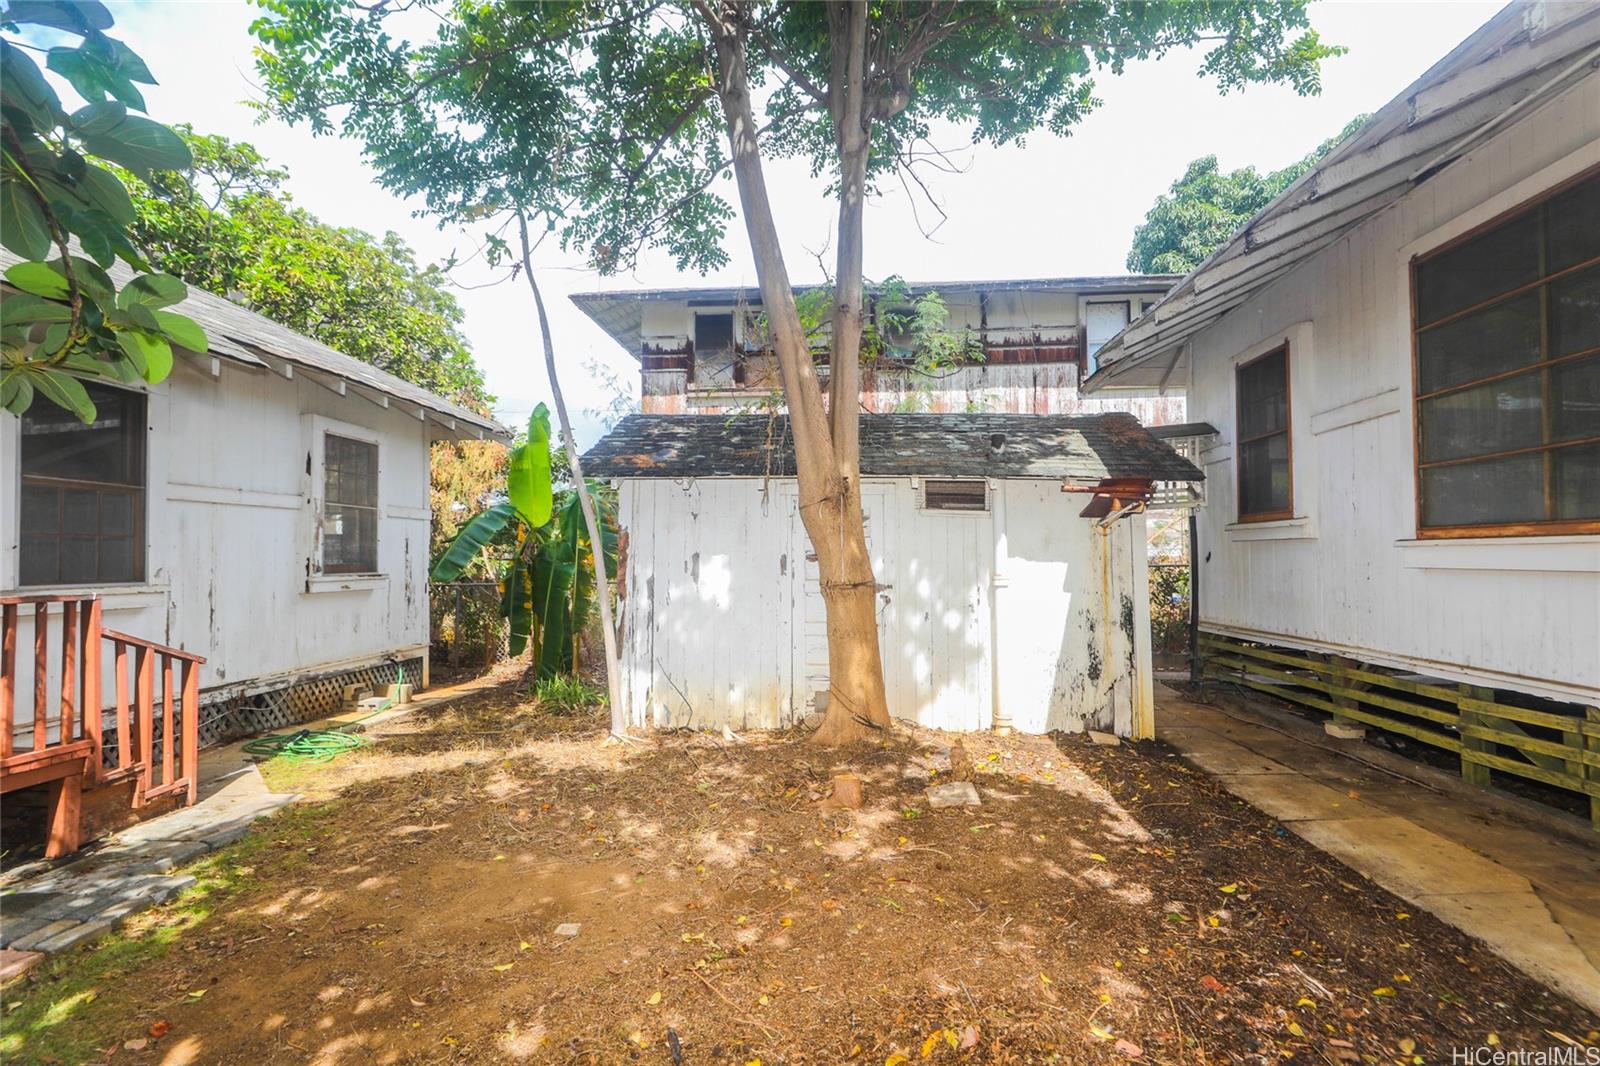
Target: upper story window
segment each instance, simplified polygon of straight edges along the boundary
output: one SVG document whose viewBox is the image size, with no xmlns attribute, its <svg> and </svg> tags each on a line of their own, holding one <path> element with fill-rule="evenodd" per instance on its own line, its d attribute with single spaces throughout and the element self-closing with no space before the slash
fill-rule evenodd
<svg viewBox="0 0 1600 1066">
<path fill-rule="evenodd" d="M 1281 519 L 1293 516 L 1290 416 L 1289 349 L 1287 344 L 1236 368 L 1238 517 L 1241 522 Z"/>
<path fill-rule="evenodd" d="M 324 494 L 322 532 L 322 570 L 326 573 L 376 573 L 378 569 L 378 447 L 375 443 L 330 433 L 324 435 Z"/>
<path fill-rule="evenodd" d="M 735 385 L 738 354 L 735 348 L 734 317 L 732 313 L 701 313 L 694 316 L 695 330 L 693 380 L 698 385 L 710 387 L 731 387 Z"/>
<path fill-rule="evenodd" d="M 1413 262 L 1418 523 L 1420 535 L 1506 535 L 1565 532 L 1600 532 L 1600 168 Z"/>
<path fill-rule="evenodd" d="M 85 426 L 75 415 L 45 401 L 35 402 L 21 418 L 20 586 L 72 585 L 135 582 L 144 579 L 144 519 L 146 488 L 146 400 L 145 395 L 85 381 L 85 388 L 97 409 L 96 421 Z"/>
<path fill-rule="evenodd" d="M 1096 358 L 1098 350 L 1126 327 L 1129 321 L 1129 304 L 1127 299 L 1113 302 L 1091 302 L 1086 305 L 1085 322 L 1085 344 L 1088 362 L 1088 372 L 1092 373 L 1098 365 Z"/>
</svg>

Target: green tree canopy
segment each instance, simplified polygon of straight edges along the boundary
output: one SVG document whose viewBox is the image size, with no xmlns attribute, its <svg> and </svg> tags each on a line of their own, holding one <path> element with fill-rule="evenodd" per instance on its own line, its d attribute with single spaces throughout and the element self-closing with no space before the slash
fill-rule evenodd
<svg viewBox="0 0 1600 1066">
<path fill-rule="evenodd" d="M 1126 264 L 1130 272 L 1187 274 L 1224 243 L 1269 202 L 1359 128 L 1371 116 L 1361 115 L 1351 121 L 1342 131 L 1290 166 L 1263 174 L 1249 166 L 1221 173 L 1216 155 L 1207 155 L 1193 161 L 1170 189 L 1170 193 L 1160 196 L 1136 230 Z"/>
<path fill-rule="evenodd" d="M 140 176 L 120 171 L 134 206 L 132 237 L 155 266 L 202 288 L 242 299 L 257 312 L 343 352 L 470 407 L 486 409 L 491 399 L 459 328 L 464 316 L 439 266 L 419 266 L 411 248 L 392 231 L 379 240 L 359 230 L 329 225 L 295 204 L 283 186 L 289 172 L 272 166 L 251 144 L 200 134 L 180 125 L 178 131 L 193 158 L 189 168 Z"/>
</svg>

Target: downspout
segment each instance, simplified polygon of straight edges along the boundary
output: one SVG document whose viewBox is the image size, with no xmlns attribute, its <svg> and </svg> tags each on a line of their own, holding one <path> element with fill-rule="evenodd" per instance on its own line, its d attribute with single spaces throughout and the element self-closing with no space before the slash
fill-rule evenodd
<svg viewBox="0 0 1600 1066">
<path fill-rule="evenodd" d="M 1000 660 L 1004 645 L 1001 638 L 1002 600 L 1008 598 L 1002 594 L 1009 584 L 1008 560 L 1009 554 L 1006 521 L 1006 497 L 1003 481 L 997 481 L 992 492 L 991 520 L 993 553 L 991 572 L 991 631 L 990 640 L 992 715 L 992 730 L 1001 735 L 1008 735 L 1013 731 L 1014 725 L 1004 702 L 1002 688 L 1003 667 Z"/>
</svg>

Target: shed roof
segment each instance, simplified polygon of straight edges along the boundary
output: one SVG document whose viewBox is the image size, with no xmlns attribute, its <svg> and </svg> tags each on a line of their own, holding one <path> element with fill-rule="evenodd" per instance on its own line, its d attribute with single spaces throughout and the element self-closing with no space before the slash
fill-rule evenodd
<svg viewBox="0 0 1600 1066">
<path fill-rule="evenodd" d="M 1064 480 L 1079 484 L 1094 484 L 1108 477 L 1148 478 L 1160 481 L 1201 481 L 1203 473 L 1126 413 L 1073 416 L 1048 415 L 907 413 L 862 415 L 860 425 L 861 467 L 863 475 L 892 476 L 981 477 Z M 583 456 L 585 473 L 603 477 L 642 478 L 794 476 L 794 459 L 787 415 L 635 415 L 626 418 Z"/>
<path fill-rule="evenodd" d="M 273 360 L 329 377 L 336 383 L 414 405 L 420 413 L 432 415 L 436 422 L 454 430 L 458 424 L 498 437 L 509 438 L 511 433 L 496 421 L 451 402 L 423 388 L 294 331 L 266 317 L 191 284 L 186 299 L 170 309 L 194 319 L 206 332 L 212 354 L 245 365 L 267 369 Z M 120 260 L 107 271 L 119 287 L 135 277 L 135 272 Z M 0 249 L 0 271 L 21 261 L 19 255 Z"/>
<path fill-rule="evenodd" d="M 1147 386 L 1161 384 L 1186 369 L 1186 341 L 1479 145 L 1501 132 L 1515 116 L 1525 115 L 1594 73 L 1600 58 L 1600 4 L 1560 0 L 1515 0 L 1495 15 L 1254 216 L 1222 246 L 1096 353 L 1099 369 L 1085 383 L 1086 392 L 1105 386 Z"/>
<path fill-rule="evenodd" d="M 647 302 L 685 301 L 704 306 L 761 305 L 760 291 L 754 287 L 683 287 L 594 292 L 571 294 L 570 299 L 636 359 L 641 355 L 643 306 Z M 912 294 L 934 291 L 944 294 L 977 292 L 1102 293 L 1162 293 L 1181 277 L 1174 274 L 1135 274 L 1016 279 L 988 279 L 916 282 L 906 285 Z M 796 294 L 818 289 L 819 285 L 800 285 L 793 287 Z"/>
</svg>

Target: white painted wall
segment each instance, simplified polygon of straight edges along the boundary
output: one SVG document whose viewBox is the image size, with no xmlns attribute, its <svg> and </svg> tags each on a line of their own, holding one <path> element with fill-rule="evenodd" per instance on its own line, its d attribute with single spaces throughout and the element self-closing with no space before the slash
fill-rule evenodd
<svg viewBox="0 0 1600 1066">
<path fill-rule="evenodd" d="M 1189 412 L 1222 432 L 1202 458 L 1209 497 L 1200 519 L 1202 618 L 1207 626 L 1553 698 L 1600 704 L 1600 537 L 1559 536 L 1418 541 L 1414 508 L 1413 419 L 1408 265 L 1411 259 L 1600 162 L 1600 76 L 1591 75 L 1559 98 L 1517 123 L 1235 310 L 1193 340 Z M 1236 525 L 1234 367 L 1286 340 L 1290 341 L 1295 518 L 1284 522 Z"/>
<path fill-rule="evenodd" d="M 862 489 L 878 591 L 880 634 L 891 714 L 929 726 L 962 730 L 989 729 L 999 711 L 1026 732 L 1112 728 L 1125 735 L 1148 735 L 1152 703 L 1143 517 L 1124 519 L 1102 535 L 1077 514 L 1087 497 L 1061 492 L 1056 481 L 992 480 L 989 512 L 925 511 L 914 479 L 866 479 Z M 661 726 L 776 728 L 790 725 L 815 708 L 827 686 L 825 621 L 806 535 L 797 515 L 793 480 L 719 479 L 625 479 L 620 482 L 620 522 L 628 537 L 622 617 L 624 691 L 631 723 Z"/>
<path fill-rule="evenodd" d="M 20 419 L 0 414 L 0 532 L 7 547 L 0 562 L 0 587 L 12 594 L 81 591 L 102 596 L 105 626 L 205 655 L 202 689 L 226 689 L 275 678 L 361 664 L 398 652 L 413 654 L 428 644 L 427 567 L 429 528 L 429 427 L 416 416 L 351 395 L 342 397 L 300 375 L 292 379 L 224 363 L 217 378 L 203 369 L 210 361 L 184 359 L 167 381 L 149 390 L 146 580 L 139 584 L 76 589 L 17 587 Z M 376 576 L 321 576 L 315 544 L 321 493 L 319 433 L 324 428 L 375 440 L 379 447 L 379 571 Z M 19 640 L 19 693 L 31 692 L 32 620 L 24 619 Z M 19 719 L 32 714 L 25 696 L 19 702 Z"/>
</svg>

